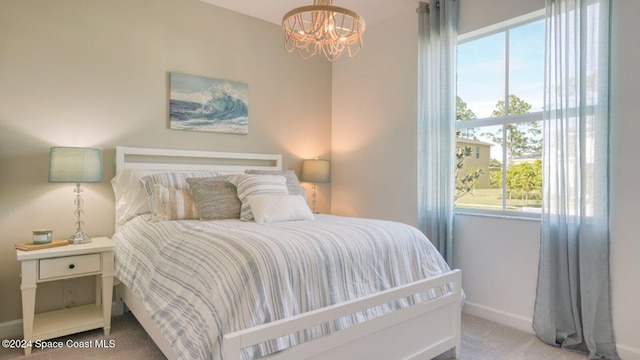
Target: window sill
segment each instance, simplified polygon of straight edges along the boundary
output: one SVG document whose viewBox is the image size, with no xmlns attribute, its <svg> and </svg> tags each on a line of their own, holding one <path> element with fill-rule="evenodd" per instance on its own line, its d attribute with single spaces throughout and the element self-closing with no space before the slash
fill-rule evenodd
<svg viewBox="0 0 640 360">
<path fill-rule="evenodd" d="M 487 211 L 468 209 L 461 208 L 457 208 L 453 211 L 455 215 L 473 216 L 495 218 L 513 220 L 519 220 L 532 221 L 541 222 L 541 215 L 536 213 L 519 213 L 503 211 Z"/>
</svg>

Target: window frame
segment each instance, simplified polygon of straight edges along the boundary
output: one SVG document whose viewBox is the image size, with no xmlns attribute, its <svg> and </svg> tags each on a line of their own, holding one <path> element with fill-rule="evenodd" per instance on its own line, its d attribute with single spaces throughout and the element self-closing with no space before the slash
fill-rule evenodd
<svg viewBox="0 0 640 360">
<path fill-rule="evenodd" d="M 509 61 L 510 54 L 509 47 L 509 30 L 545 19 L 545 9 L 541 9 L 537 11 L 467 33 L 458 36 L 458 45 L 494 35 L 500 33 L 505 33 L 504 69 L 505 79 L 509 79 L 510 66 Z M 531 220 L 541 220 L 541 214 L 536 212 L 524 212 L 510 211 L 506 210 L 507 193 L 506 178 L 507 173 L 505 165 L 508 163 L 507 156 L 507 152 L 503 151 L 501 162 L 503 164 L 502 179 L 502 210 L 496 210 L 477 208 L 467 208 L 459 207 L 454 205 L 454 213 L 465 215 L 478 215 L 492 217 Z M 528 123 L 538 121 L 543 122 L 543 111 L 537 111 L 519 115 L 490 117 L 461 121 L 455 121 L 455 127 L 456 131 L 461 131 L 466 129 L 493 126 L 503 126 L 503 146 L 506 139 L 506 125 L 520 123 Z M 504 95 L 505 109 L 509 109 L 509 85 L 510 81 L 504 81 Z"/>
</svg>

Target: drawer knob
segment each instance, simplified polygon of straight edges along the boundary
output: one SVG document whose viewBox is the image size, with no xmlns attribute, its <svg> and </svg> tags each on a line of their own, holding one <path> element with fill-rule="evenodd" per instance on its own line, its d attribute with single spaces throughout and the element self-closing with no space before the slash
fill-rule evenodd
<svg viewBox="0 0 640 360">
<path fill-rule="evenodd" d="M 69 267 L 69 269 L 74 269 L 75 267 L 75 265 L 74 264 L 70 264 Z"/>
</svg>

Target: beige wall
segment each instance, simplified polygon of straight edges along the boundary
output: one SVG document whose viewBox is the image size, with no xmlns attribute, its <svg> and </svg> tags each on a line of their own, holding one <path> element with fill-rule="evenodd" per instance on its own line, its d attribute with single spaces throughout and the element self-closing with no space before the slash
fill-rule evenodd
<svg viewBox="0 0 640 360">
<path fill-rule="evenodd" d="M 640 45 L 637 38 L 640 27 L 637 16 L 640 11 L 640 2 L 633 0 L 613 0 L 611 78 L 611 160 L 611 218 L 610 222 L 611 240 L 611 268 L 613 299 L 614 329 L 621 357 L 626 360 L 640 360 L 640 312 L 636 310 L 640 301 L 640 286 L 637 278 L 640 273 L 640 248 L 638 220 L 638 209 L 640 202 L 640 194 L 637 190 L 640 173 L 640 163 L 637 159 L 637 137 L 640 132 L 640 122 L 636 121 L 638 110 L 637 102 L 640 91 L 640 73 L 637 66 L 640 61 Z"/>
<path fill-rule="evenodd" d="M 283 50 L 281 30 L 278 26 L 194 0 L 55 0 L 10 0 L 0 2 L 0 228 L 2 232 L 0 239 L 0 323 L 21 318 L 19 265 L 15 259 L 14 243 L 30 241 L 32 228 L 51 227 L 56 237 L 66 237 L 74 231 L 73 184 L 48 184 L 48 152 L 50 146 L 90 146 L 102 148 L 104 156 L 104 181 L 99 184 L 87 184 L 85 188 L 85 230 L 91 235 L 112 235 L 114 215 L 113 196 L 109 181 L 114 175 L 114 147 L 118 145 L 244 152 L 283 153 L 285 168 L 299 171 L 301 158 L 330 158 L 331 65 L 321 58 L 304 61 Z M 237 135 L 167 130 L 167 74 L 174 71 L 247 83 L 249 87 L 249 135 Z M 39 287 L 38 309 L 54 308 L 73 301 L 77 303 L 92 299 L 85 281 L 76 279 L 70 282 L 44 284 Z M 321 211 L 329 211 L 330 186 L 322 186 L 319 207 Z"/>
<path fill-rule="evenodd" d="M 415 150 L 417 145 L 417 97 L 416 93 L 417 85 L 416 71 L 417 67 L 417 21 L 415 9 L 411 8 L 399 15 L 367 28 L 364 47 L 356 58 L 336 62 L 333 67 L 332 108 L 332 152 L 333 166 L 332 195 L 332 213 L 340 215 L 357 216 L 396 220 L 416 225 L 417 154 Z"/>
<path fill-rule="evenodd" d="M 355 216 L 368 216 L 398 220 L 411 224 L 416 224 L 416 132 L 417 18 L 413 10 L 366 29 L 364 49 L 353 62 L 336 62 L 333 69 L 333 157 L 338 166 L 334 175 L 338 181 L 333 183 L 332 211 Z M 637 64 L 640 60 L 640 47 L 634 36 L 640 29 L 634 15 L 640 13 L 640 2 L 633 0 L 613 1 L 612 95 L 611 190 L 611 261 L 614 327 L 619 353 L 626 360 L 640 359 L 640 312 L 636 311 L 640 298 L 637 276 L 640 272 L 640 242 L 638 238 L 637 214 L 640 194 L 637 190 L 637 180 L 640 176 L 640 166 L 634 157 L 640 123 L 635 121 L 640 80 Z M 531 332 L 531 322 L 535 297 L 539 244 L 539 223 L 535 221 L 457 215 L 454 224 L 454 266 L 463 270 L 463 287 L 467 296 L 465 311 Z M 544 7 L 544 0 L 488 0 L 460 2 L 460 30 L 464 33 Z"/>
</svg>

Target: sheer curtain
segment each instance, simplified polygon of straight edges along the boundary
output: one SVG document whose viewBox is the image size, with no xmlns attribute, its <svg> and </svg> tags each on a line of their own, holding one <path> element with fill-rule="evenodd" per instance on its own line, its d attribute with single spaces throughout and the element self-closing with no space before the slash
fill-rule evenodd
<svg viewBox="0 0 640 360">
<path fill-rule="evenodd" d="M 612 327 L 609 270 L 609 128 L 609 35 L 610 7 L 609 0 L 546 0 L 545 106 L 543 126 L 544 138 L 543 161 L 543 203 L 539 271 L 533 324 L 536 334 L 546 343 L 577 351 L 588 352 L 591 358 L 619 359 L 616 349 Z"/>
<path fill-rule="evenodd" d="M 436 246 L 449 265 L 451 261 L 454 201 L 455 110 L 455 79 L 458 5 L 456 0 L 432 1 L 431 5 L 423 2 L 419 2 L 419 26 L 418 135 L 418 217 L 419 227 Z"/>
</svg>

